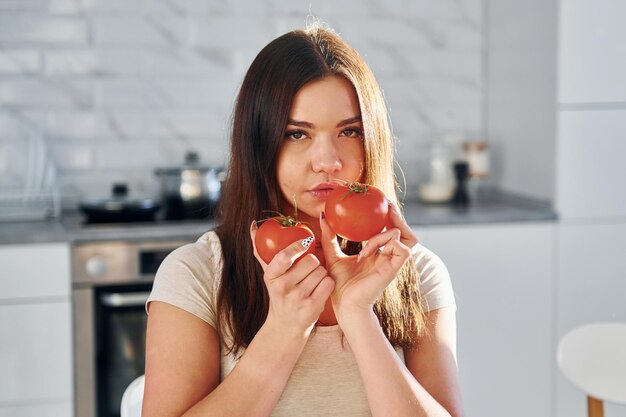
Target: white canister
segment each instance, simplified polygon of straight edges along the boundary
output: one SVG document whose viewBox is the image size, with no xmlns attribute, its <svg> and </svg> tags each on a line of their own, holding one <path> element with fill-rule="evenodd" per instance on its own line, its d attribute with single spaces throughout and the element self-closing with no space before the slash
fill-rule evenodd
<svg viewBox="0 0 626 417">
<path fill-rule="evenodd" d="M 483 141 L 470 141 L 462 143 L 466 159 L 469 165 L 469 174 L 470 178 L 476 178 L 483 179 L 488 176 L 490 167 L 489 158 L 489 151 L 487 142 Z"/>
</svg>

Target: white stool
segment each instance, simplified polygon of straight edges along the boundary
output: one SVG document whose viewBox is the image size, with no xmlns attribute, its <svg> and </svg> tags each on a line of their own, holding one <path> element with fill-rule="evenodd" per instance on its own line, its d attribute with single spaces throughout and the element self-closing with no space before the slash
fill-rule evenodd
<svg viewBox="0 0 626 417">
<path fill-rule="evenodd" d="M 120 407 L 121 417 L 141 417 L 143 396 L 144 392 L 145 375 L 141 375 L 131 382 L 125 390 L 122 397 Z"/>
<path fill-rule="evenodd" d="M 604 401 L 620 404 L 626 404 L 626 323 L 593 323 L 576 328 L 565 335 L 559 343 L 557 351 L 557 361 L 560 370 L 569 381 L 587 395 L 588 411 L 588 417 L 604 417 Z"/>
</svg>

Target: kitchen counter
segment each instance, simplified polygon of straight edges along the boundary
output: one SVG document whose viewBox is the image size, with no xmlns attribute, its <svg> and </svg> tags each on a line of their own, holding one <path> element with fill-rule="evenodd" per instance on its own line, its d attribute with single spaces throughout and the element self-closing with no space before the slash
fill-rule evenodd
<svg viewBox="0 0 626 417">
<path fill-rule="evenodd" d="M 188 239 L 198 237 L 215 226 L 212 220 L 197 221 L 199 220 L 161 222 L 153 223 L 82 225 L 82 216 L 78 213 L 65 213 L 61 218 L 42 221 L 0 223 L 0 244 L 12 244 L 58 242 L 75 242 L 113 240 L 150 240 L 183 238 Z M 414 200 L 408 200 L 403 203 L 405 217 L 410 225 L 425 227 L 439 225 L 522 222 L 535 222 L 556 221 L 558 217 L 553 208 L 547 203 L 499 193 L 472 204 L 465 209 L 455 208 L 449 205 L 427 205 Z"/>
<path fill-rule="evenodd" d="M 406 200 L 403 205 L 405 218 L 410 225 L 418 226 L 452 225 L 467 224 L 490 223 L 533 222 L 555 221 L 559 218 L 556 212 L 549 203 L 505 193 L 497 192 L 484 196 L 466 207 L 454 207 L 449 204 L 425 204 L 415 200 Z"/>
</svg>

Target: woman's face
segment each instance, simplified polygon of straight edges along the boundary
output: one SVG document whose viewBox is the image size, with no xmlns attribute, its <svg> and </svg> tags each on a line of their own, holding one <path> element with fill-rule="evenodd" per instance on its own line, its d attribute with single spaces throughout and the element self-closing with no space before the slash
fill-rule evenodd
<svg viewBox="0 0 626 417">
<path fill-rule="evenodd" d="M 285 215 L 293 215 L 293 204 L 297 205 L 299 220 L 310 222 L 318 217 L 333 186 L 332 182 L 336 180 L 349 181 L 361 181 L 364 173 L 365 160 L 363 128 L 357 95 L 351 83 L 341 76 L 330 76 L 306 84 L 298 92 L 294 98 L 277 163 L 277 175 L 285 206 L 280 208 Z"/>
</svg>

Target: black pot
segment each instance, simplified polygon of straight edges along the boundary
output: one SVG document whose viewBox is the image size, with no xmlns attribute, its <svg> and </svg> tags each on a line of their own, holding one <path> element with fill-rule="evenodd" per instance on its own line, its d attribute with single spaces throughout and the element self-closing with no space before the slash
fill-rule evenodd
<svg viewBox="0 0 626 417">
<path fill-rule="evenodd" d="M 137 222 L 151 222 L 155 220 L 155 216 L 161 206 L 159 202 L 151 199 L 130 199 L 128 196 L 128 188 L 126 184 L 117 183 L 112 186 L 111 196 L 107 198 L 97 199 L 87 199 L 80 202 L 79 207 L 81 211 L 85 216 L 85 223 L 114 223 Z"/>
<path fill-rule="evenodd" d="M 223 175 L 223 169 L 201 164 L 196 152 L 187 152 L 185 162 L 182 166 L 156 169 L 155 174 L 160 181 L 161 195 L 165 212 L 164 217 L 168 220 L 212 218 L 220 198 Z"/>
</svg>

